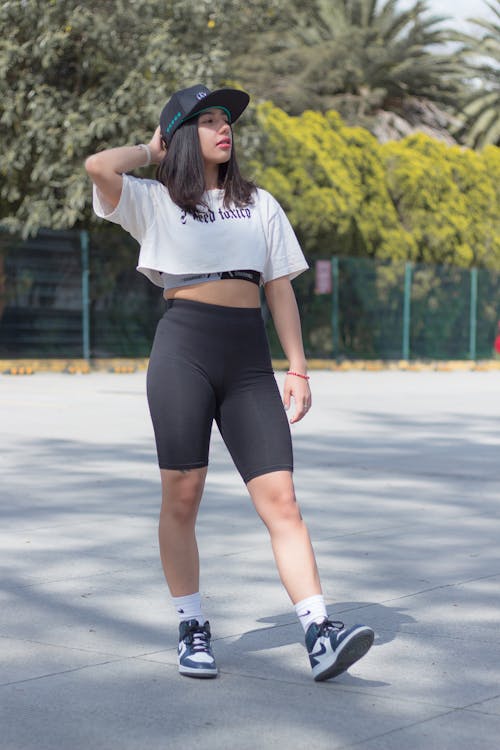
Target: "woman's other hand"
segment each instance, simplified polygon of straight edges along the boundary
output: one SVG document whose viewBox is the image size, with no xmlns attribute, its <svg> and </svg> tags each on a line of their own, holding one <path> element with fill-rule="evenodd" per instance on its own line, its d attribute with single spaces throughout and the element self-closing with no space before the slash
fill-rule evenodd
<svg viewBox="0 0 500 750">
<path fill-rule="evenodd" d="M 298 422 L 306 415 L 311 406 L 312 398 L 308 380 L 297 375 L 287 374 L 285 381 L 284 388 L 283 402 L 286 410 L 290 407 L 292 397 L 295 405 L 295 410 L 293 415 L 290 420 L 291 424 Z"/>
</svg>

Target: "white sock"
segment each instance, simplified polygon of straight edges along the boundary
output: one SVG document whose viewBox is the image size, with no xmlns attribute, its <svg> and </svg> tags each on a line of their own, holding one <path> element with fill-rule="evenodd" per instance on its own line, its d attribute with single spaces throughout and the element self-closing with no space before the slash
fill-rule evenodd
<svg viewBox="0 0 500 750">
<path fill-rule="evenodd" d="M 196 619 L 200 625 L 203 625 L 205 621 L 202 611 L 201 602 L 201 596 L 199 592 L 189 595 L 177 597 L 172 597 L 172 601 L 179 617 L 179 622 Z"/>
<path fill-rule="evenodd" d="M 315 595 L 300 601 L 294 605 L 296 613 L 302 625 L 305 633 L 313 621 L 319 623 L 327 617 L 326 607 L 323 595 Z"/>
</svg>

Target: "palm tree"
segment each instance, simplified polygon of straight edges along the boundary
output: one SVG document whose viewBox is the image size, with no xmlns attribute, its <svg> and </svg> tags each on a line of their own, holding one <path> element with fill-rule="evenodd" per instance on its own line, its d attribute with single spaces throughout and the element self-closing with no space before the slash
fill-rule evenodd
<svg viewBox="0 0 500 750">
<path fill-rule="evenodd" d="M 445 18 L 429 16 L 426 0 L 418 0 L 408 9 L 398 10 L 398 0 L 313 0 L 304 11 L 304 4 L 294 3 L 287 17 L 288 29 L 274 27 L 260 37 L 245 54 L 236 57 L 233 75 L 253 88 L 257 86 L 270 99 L 290 113 L 297 114 L 307 108 L 324 110 L 335 107 L 350 120 L 358 122 L 380 108 L 399 112 L 410 98 L 423 98 L 444 106 L 453 104 L 462 88 L 455 54 L 438 50 L 449 38 L 449 33 L 439 25 Z"/>
<path fill-rule="evenodd" d="M 496 17 L 491 21 L 478 18 L 468 19 L 483 32 L 480 38 L 468 35 L 461 35 L 461 39 L 465 42 L 461 52 L 474 83 L 474 79 L 480 83 L 473 86 L 473 91 L 465 101 L 463 108 L 463 123 L 458 132 L 465 144 L 475 148 L 481 148 L 488 144 L 500 145 L 500 0 L 485 3 Z"/>
</svg>

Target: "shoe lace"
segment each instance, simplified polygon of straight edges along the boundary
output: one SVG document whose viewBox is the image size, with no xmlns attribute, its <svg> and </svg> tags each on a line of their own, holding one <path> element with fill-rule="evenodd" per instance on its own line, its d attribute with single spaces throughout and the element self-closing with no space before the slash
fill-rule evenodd
<svg viewBox="0 0 500 750">
<path fill-rule="evenodd" d="M 321 635 L 329 635 L 333 631 L 338 632 L 344 629 L 344 623 L 341 621 L 337 621 L 333 620 L 325 619 L 321 626 Z"/>
<path fill-rule="evenodd" d="M 201 651 L 207 651 L 209 644 L 209 633 L 205 626 L 195 626 L 190 627 L 186 635 L 186 641 L 192 645 L 192 649 L 196 652 Z"/>
</svg>

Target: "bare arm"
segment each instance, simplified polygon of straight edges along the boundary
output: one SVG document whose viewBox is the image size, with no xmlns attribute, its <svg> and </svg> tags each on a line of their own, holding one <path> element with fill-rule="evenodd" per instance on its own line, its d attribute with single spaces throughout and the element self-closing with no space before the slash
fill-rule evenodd
<svg viewBox="0 0 500 750">
<path fill-rule="evenodd" d="M 307 364 L 303 347 L 300 319 L 294 292 L 288 277 L 282 277 L 267 283 L 265 287 L 266 298 L 280 342 L 288 360 L 290 370 L 306 376 L 307 370 Z M 311 394 L 308 381 L 303 378 L 292 375 L 286 375 L 283 399 L 285 408 L 289 408 L 292 395 L 295 402 L 295 413 L 289 422 L 293 423 L 299 421 L 304 416 L 311 405 Z"/>
<path fill-rule="evenodd" d="M 114 208 L 118 205 L 121 194 L 123 181 L 122 174 L 146 165 L 147 159 L 147 151 L 139 146 L 124 146 L 103 151 L 88 157 L 84 164 L 87 172 L 109 205 Z M 159 163 L 165 155 L 160 135 L 159 126 L 148 145 L 151 155 L 151 163 Z"/>
</svg>

